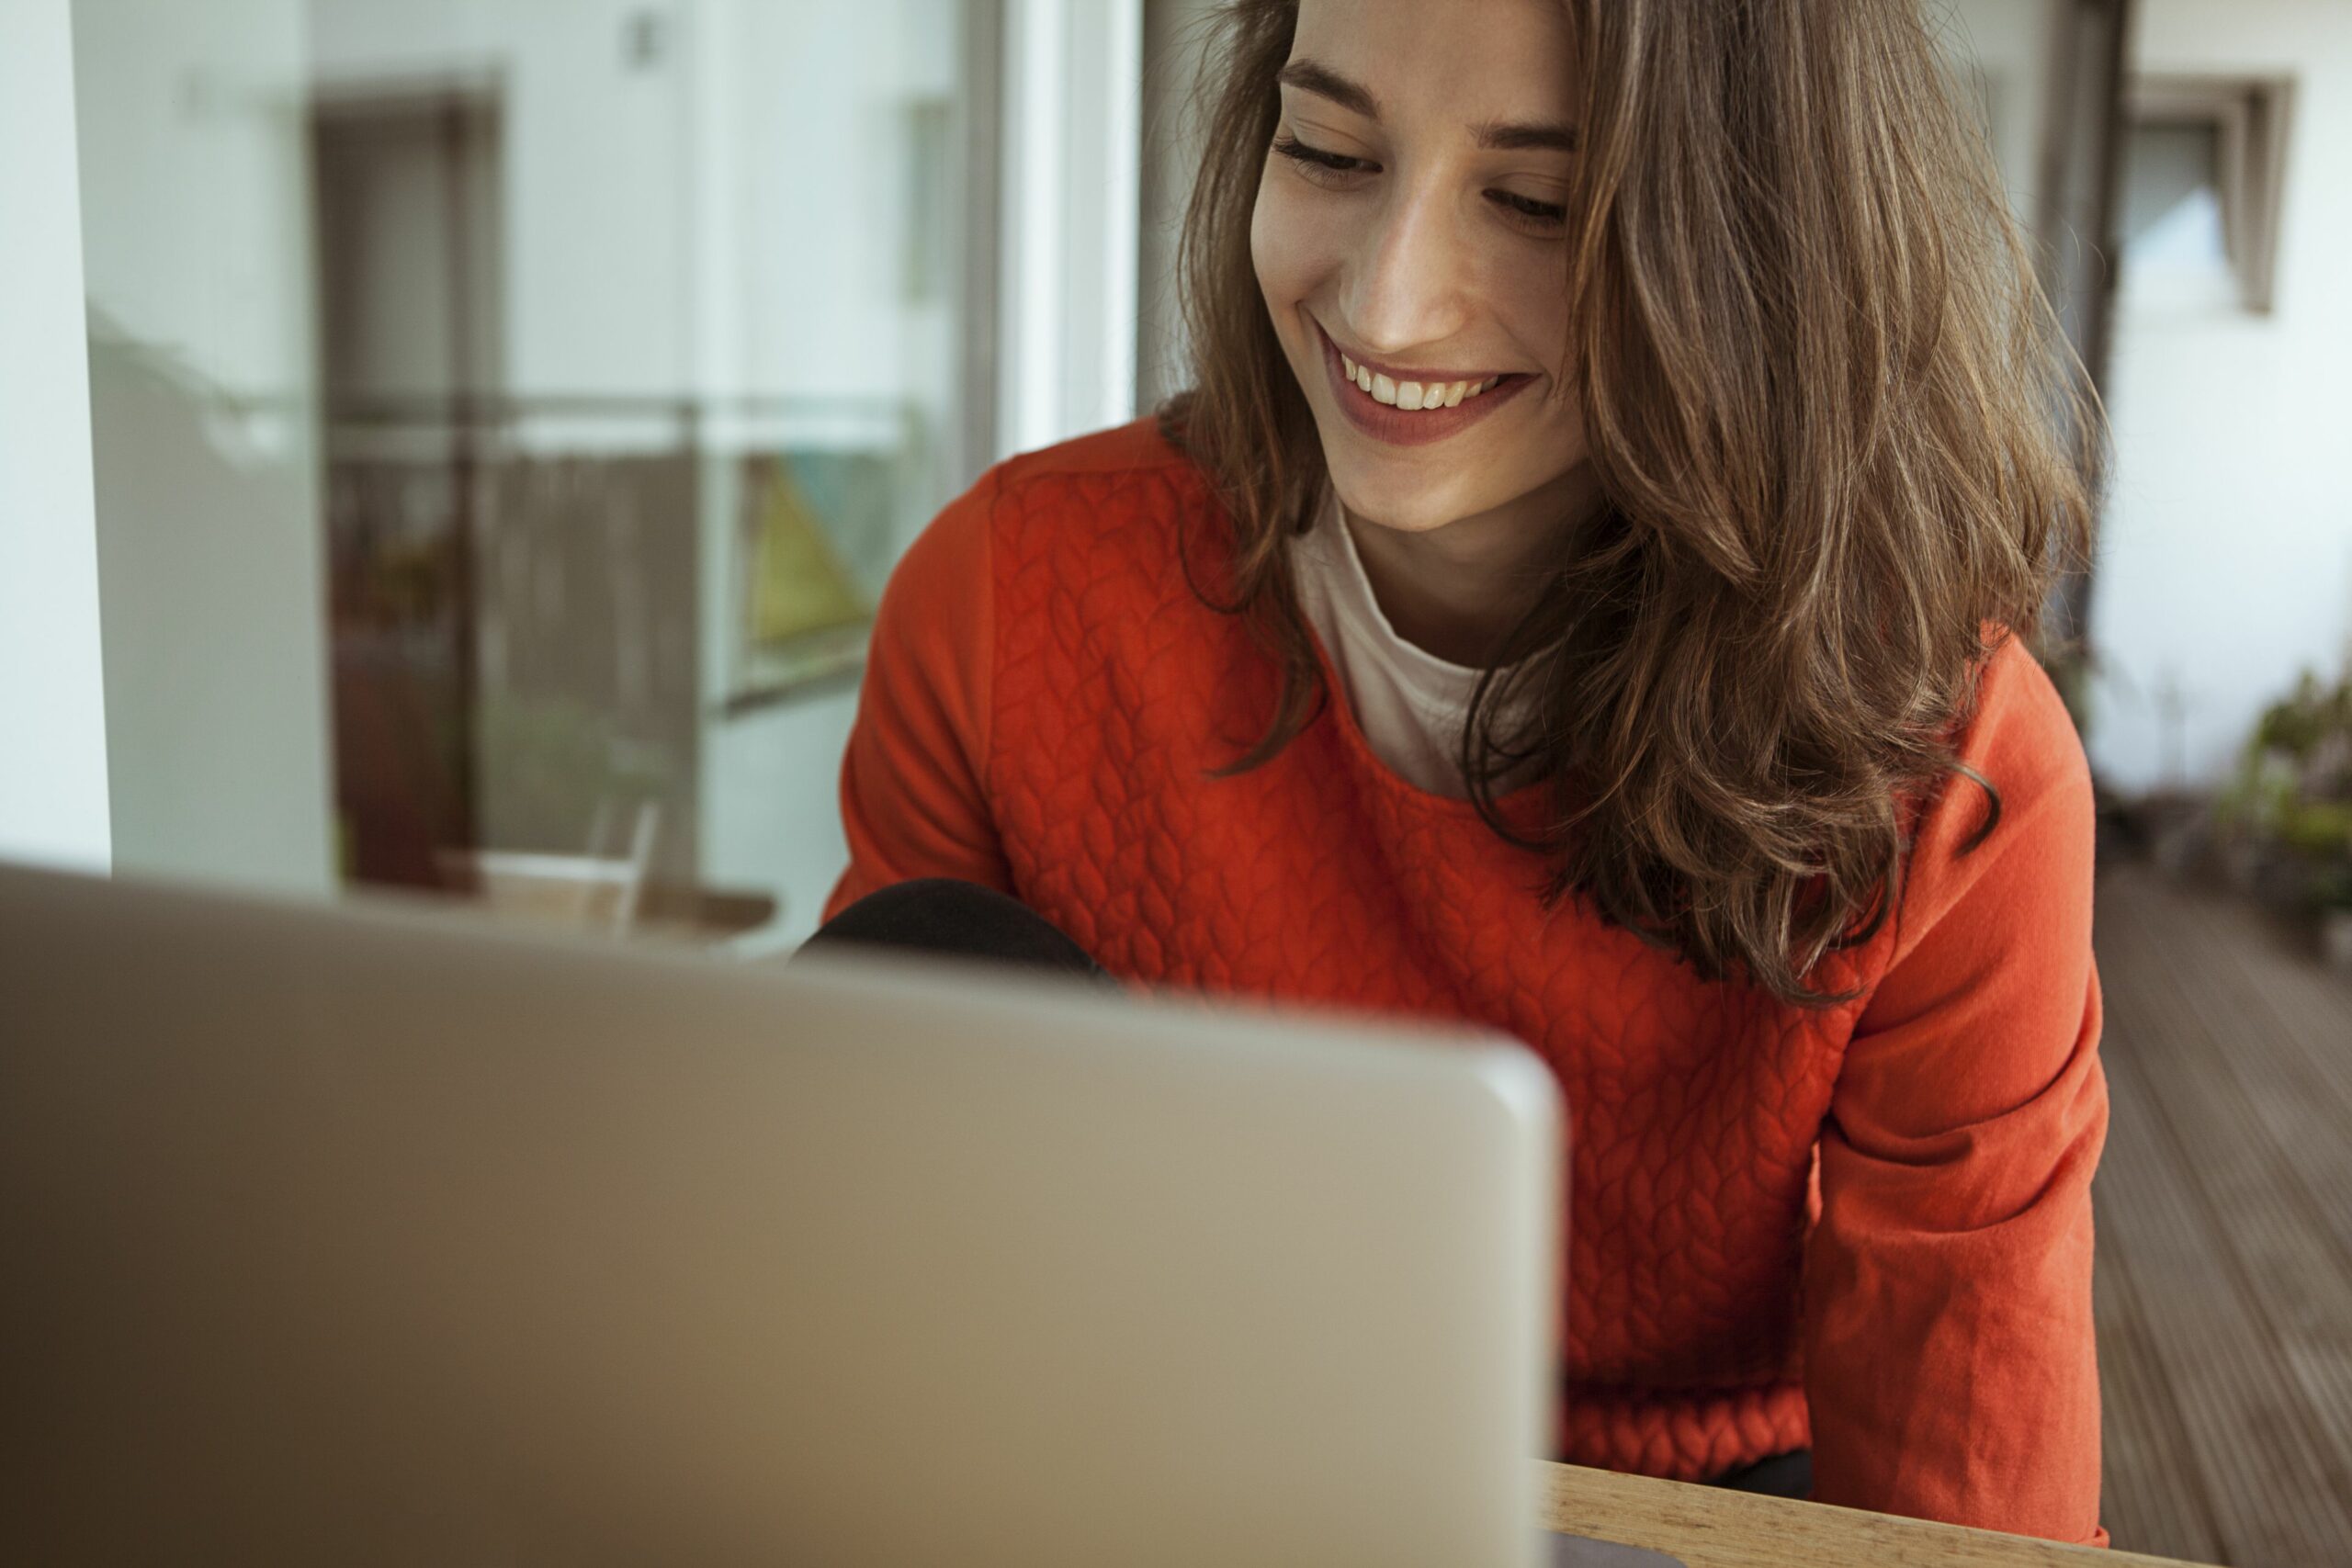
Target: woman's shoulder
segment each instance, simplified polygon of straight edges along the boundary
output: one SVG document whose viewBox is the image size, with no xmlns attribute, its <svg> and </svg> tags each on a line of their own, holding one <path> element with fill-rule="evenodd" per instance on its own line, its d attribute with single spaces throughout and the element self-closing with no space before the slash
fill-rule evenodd
<svg viewBox="0 0 2352 1568">
<path fill-rule="evenodd" d="M 1059 548 L 1090 538 L 1114 542 L 1127 549 L 1148 548 L 1170 536 L 1166 525 L 1200 495 L 1199 471 L 1189 457 L 1167 439 L 1150 414 L 1008 457 L 993 467 L 982 483 L 992 484 L 999 528 L 1050 537 Z"/>
<path fill-rule="evenodd" d="M 1041 589 L 1048 579 L 1099 585 L 1108 574 L 1134 573 L 1138 583 L 1160 584 L 1175 558 L 1178 524 L 1204 505 L 1206 491 L 1193 460 L 1162 435 L 1150 416 L 1001 458 L 944 506 L 910 546 L 898 570 L 921 583 L 923 595 L 970 593 L 991 561 Z"/>
<path fill-rule="evenodd" d="M 1951 736 L 1956 758 L 1998 792 L 1998 807 L 1976 781 L 1959 772 L 1944 775 L 1915 826 L 1915 869 L 1930 876 L 1972 856 L 1971 845 L 1991 822 L 1984 847 L 1999 842 L 2006 852 L 2023 844 L 2038 854 L 2062 845 L 2068 859 L 2090 853 L 2094 796 L 2088 761 L 2079 732 L 2053 681 L 2026 640 L 2000 623 L 1987 621 L 1983 639 L 1991 649 L 1981 667 L 1974 703 Z"/>
<path fill-rule="evenodd" d="M 1984 639 L 1994 647 L 1980 677 L 1977 702 L 1957 741 L 1960 757 L 1984 773 L 2007 796 L 2015 795 L 2020 804 L 2057 792 L 2075 791 L 2087 795 L 2090 782 L 2087 760 L 2076 725 L 2052 679 L 2026 641 L 1999 622 L 1986 622 Z"/>
<path fill-rule="evenodd" d="M 1190 469 L 1190 458 L 1164 436 L 1154 415 L 1146 414 L 1124 423 L 1084 434 L 1007 457 L 996 465 L 1009 489 L 1057 481 L 1077 484 L 1091 483 Z"/>
<path fill-rule="evenodd" d="M 886 617 L 931 625 L 931 639 L 973 649 L 987 645 L 1000 561 L 1034 591 L 1056 581 L 1096 585 L 1123 563 L 1157 589 L 1174 554 L 1174 519 L 1198 502 L 1204 491 L 1193 460 L 1165 439 L 1149 415 L 1000 459 L 938 512 L 904 551 L 885 591 Z"/>
</svg>

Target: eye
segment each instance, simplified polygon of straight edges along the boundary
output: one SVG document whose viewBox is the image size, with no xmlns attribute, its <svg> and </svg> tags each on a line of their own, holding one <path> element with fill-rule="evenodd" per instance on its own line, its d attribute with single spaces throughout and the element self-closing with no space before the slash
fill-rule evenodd
<svg viewBox="0 0 2352 1568">
<path fill-rule="evenodd" d="M 1373 166 L 1363 159 L 1321 151 L 1286 136 L 1278 136 L 1272 144 L 1272 150 L 1293 162 L 1310 181 L 1331 189 L 1346 177 Z M 1503 191 L 1487 193 L 1508 211 L 1546 231 L 1556 232 L 1565 228 L 1566 209 L 1559 205 L 1541 202 Z"/>
<path fill-rule="evenodd" d="M 1548 229 L 1555 231 L 1565 229 L 1566 208 L 1556 204 L 1540 202 L 1503 191 L 1490 192 L 1500 203 Z"/>
<path fill-rule="evenodd" d="M 1362 164 L 1363 161 L 1315 149 L 1288 137 L 1278 137 L 1272 144 L 1273 150 L 1296 163 L 1319 183 L 1323 183 L 1317 172 L 1344 174 L 1355 172 L 1341 165 Z"/>
</svg>

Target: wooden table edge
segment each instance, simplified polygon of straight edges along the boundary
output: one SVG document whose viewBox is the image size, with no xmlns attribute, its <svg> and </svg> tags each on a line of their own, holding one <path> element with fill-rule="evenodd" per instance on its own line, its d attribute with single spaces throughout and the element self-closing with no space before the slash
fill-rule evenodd
<svg viewBox="0 0 2352 1568">
<path fill-rule="evenodd" d="M 1662 1551 L 1694 1568 L 2090 1568 L 2090 1564 L 2183 1568 L 2179 1561 L 1743 1492 L 1539 1461 L 1539 1514 L 1545 1529 Z"/>
</svg>

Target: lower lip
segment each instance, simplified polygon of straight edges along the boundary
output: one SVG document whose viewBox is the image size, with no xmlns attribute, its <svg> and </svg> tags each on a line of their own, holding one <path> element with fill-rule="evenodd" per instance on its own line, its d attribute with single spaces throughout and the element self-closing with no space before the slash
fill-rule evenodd
<svg viewBox="0 0 2352 1568">
<path fill-rule="evenodd" d="M 1453 407 L 1433 411 L 1405 411 L 1377 400 L 1348 377 L 1338 349 L 1317 327 L 1331 383 L 1342 412 L 1355 427 L 1371 437 L 1400 447 L 1426 445 L 1450 437 L 1490 414 L 1531 382 L 1534 378 L 1524 374 L 1510 376 L 1476 397 L 1467 396 Z"/>
</svg>

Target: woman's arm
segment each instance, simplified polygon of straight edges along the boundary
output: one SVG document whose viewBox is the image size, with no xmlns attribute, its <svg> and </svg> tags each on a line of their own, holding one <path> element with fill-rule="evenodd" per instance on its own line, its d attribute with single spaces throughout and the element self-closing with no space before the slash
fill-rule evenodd
<svg viewBox="0 0 2352 1568">
<path fill-rule="evenodd" d="M 850 860 L 825 904 L 821 919 L 830 920 L 851 902 L 886 886 L 918 877 L 956 877 L 1010 892 L 1010 874 L 985 795 L 993 637 L 990 521 L 1001 479 L 1001 468 L 991 469 L 928 524 L 894 569 L 877 608 L 857 712 L 842 766 L 840 799 Z"/>
<path fill-rule="evenodd" d="M 1964 858 L 1953 852 L 1981 823 L 1990 803 L 1975 783 L 1956 775 L 1924 818 L 1902 900 L 1894 960 L 1863 1010 L 1837 1085 L 1820 1144 L 1820 1214 L 1806 1247 L 1804 1336 L 1816 1500 L 2080 1543 L 2109 1544 L 2099 1521 L 2099 1401 L 2091 1300 L 2093 1260 L 2091 1178 L 2104 1143 L 2109 1102 L 2098 1053 L 2103 1010 L 2092 950 L 2093 795 L 2079 740 L 2052 686 L 2019 643 L 1997 652 L 1962 756 L 2003 791 L 2003 817 L 1989 837 Z"/>
</svg>

